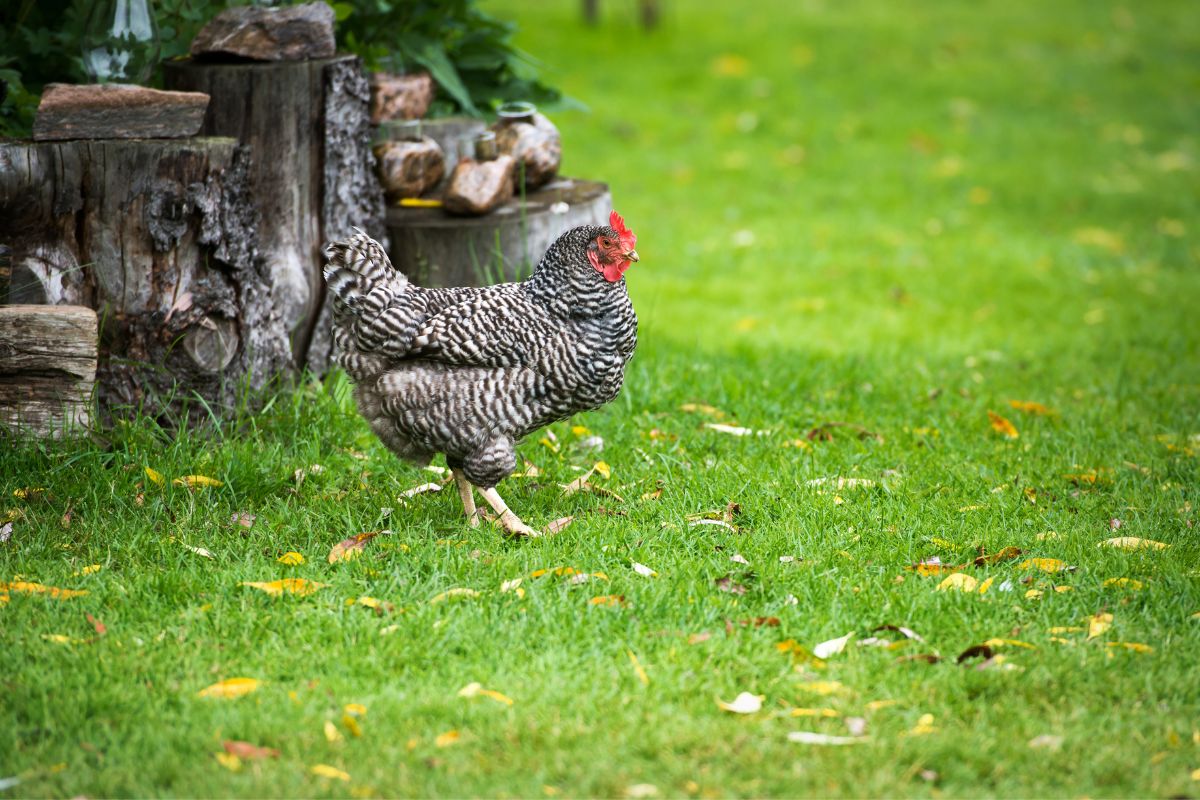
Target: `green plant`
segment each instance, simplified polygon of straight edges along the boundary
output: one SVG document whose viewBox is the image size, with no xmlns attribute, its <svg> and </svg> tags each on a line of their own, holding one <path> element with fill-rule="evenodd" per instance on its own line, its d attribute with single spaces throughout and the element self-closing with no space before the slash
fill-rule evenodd
<svg viewBox="0 0 1200 800">
<path fill-rule="evenodd" d="M 582 107 L 578 103 L 537 79 L 538 62 L 510 42 L 516 26 L 481 11 L 472 0 L 355 0 L 333 4 L 339 20 L 338 31 L 339 44 L 345 49 L 361 56 L 369 69 L 400 72 L 416 69 L 427 70 L 441 89 L 430 113 L 434 116 L 462 113 L 478 115 L 507 100 L 526 100 L 544 107 Z"/>
</svg>

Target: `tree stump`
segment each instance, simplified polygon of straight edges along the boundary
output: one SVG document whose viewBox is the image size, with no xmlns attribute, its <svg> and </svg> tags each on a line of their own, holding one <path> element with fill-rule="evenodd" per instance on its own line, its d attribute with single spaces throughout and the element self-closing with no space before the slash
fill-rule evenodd
<svg viewBox="0 0 1200 800">
<path fill-rule="evenodd" d="M 469 218 L 448 216 L 442 209 L 394 207 L 388 209 L 387 224 L 391 245 L 388 252 L 394 266 L 421 286 L 471 286 L 521 279 L 527 275 L 557 237 L 570 228 L 587 224 L 606 225 L 612 206 L 611 194 L 605 183 L 559 178 L 524 198 L 516 197 L 485 216 Z"/>
<path fill-rule="evenodd" d="M 97 316 L 92 309 L 75 306 L 14 305 L 0 307 L 0 431 L 55 437 L 84 430 L 88 426 L 97 365 Z"/>
<path fill-rule="evenodd" d="M 326 242 L 349 235 L 355 225 L 381 240 L 387 235 L 383 225 L 383 194 L 375 176 L 369 122 L 370 89 L 357 57 L 345 56 L 318 60 L 263 63 L 166 62 L 164 66 L 166 88 L 205 92 L 211 98 L 201 133 L 233 137 L 251 148 L 250 197 L 261 213 L 260 248 L 267 260 L 269 292 L 290 333 L 295 363 L 321 374 L 330 361 L 329 311 L 322 315 L 325 302 L 322 250 Z"/>
<path fill-rule="evenodd" d="M 0 143 L 0 244 L 9 248 L 9 267 L 0 270 L 0 298 L 3 302 L 86 306 L 96 310 L 101 318 L 97 395 L 104 414 L 138 408 L 152 414 L 165 413 L 196 397 L 217 408 L 234 407 L 243 388 L 257 389 L 291 366 L 287 327 L 271 301 L 269 278 L 258 259 L 255 236 L 259 220 L 248 196 L 248 156 L 231 138 Z"/>
</svg>

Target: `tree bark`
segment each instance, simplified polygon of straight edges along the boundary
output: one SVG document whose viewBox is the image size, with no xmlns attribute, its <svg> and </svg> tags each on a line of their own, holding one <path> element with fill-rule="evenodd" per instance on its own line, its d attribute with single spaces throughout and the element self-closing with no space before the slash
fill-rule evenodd
<svg viewBox="0 0 1200 800">
<path fill-rule="evenodd" d="M 88 306 L 101 316 L 97 393 L 101 409 L 106 414 L 139 409 L 151 414 L 171 414 L 197 397 L 215 408 L 235 407 L 243 388 L 260 389 L 274 376 L 289 369 L 291 358 L 286 325 L 271 301 L 255 238 L 259 221 L 248 194 L 248 154 L 229 138 L 168 140 L 119 140 L 0 144 L 0 243 L 11 249 L 9 274 L 0 273 L 0 296 L 5 302 Z M 203 411 L 192 401 L 191 412 L 198 417 Z"/>
<path fill-rule="evenodd" d="M 267 262 L 271 298 L 289 330 L 296 365 L 322 372 L 328 363 L 328 319 L 321 316 L 325 296 L 322 249 L 327 241 L 347 235 L 354 225 L 383 240 L 383 194 L 375 177 L 369 125 L 370 92 L 358 58 L 349 56 L 310 61 L 277 63 L 213 63 L 186 61 L 164 63 L 167 88 L 206 92 L 211 98 L 202 133 L 234 137 L 251 148 L 250 196 L 262 214 L 260 247 Z"/>
<path fill-rule="evenodd" d="M 0 429 L 43 437 L 82 432 L 88 426 L 97 366 L 97 317 L 92 309 L 75 306 L 14 305 L 0 307 Z"/>
</svg>

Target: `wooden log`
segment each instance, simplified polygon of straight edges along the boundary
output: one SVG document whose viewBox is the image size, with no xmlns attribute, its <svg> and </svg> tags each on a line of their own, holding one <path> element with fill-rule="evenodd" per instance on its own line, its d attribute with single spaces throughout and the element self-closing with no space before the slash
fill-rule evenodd
<svg viewBox="0 0 1200 800">
<path fill-rule="evenodd" d="M 96 310 L 103 320 L 98 369 L 98 399 L 105 416 L 129 407 L 166 415 L 178 409 L 184 400 L 199 398 L 217 408 L 232 408 L 244 390 L 261 388 L 276 375 L 289 371 L 291 358 L 286 326 L 271 302 L 265 268 L 256 251 L 257 212 L 249 201 L 248 154 L 231 139 L 153 139 L 0 144 L 0 242 L 9 247 L 11 268 L 0 285 L 0 301 L 85 305 Z"/>
<path fill-rule="evenodd" d="M 370 89 L 357 57 L 349 56 L 300 62 L 218 64 L 190 61 L 164 63 L 165 85 L 174 89 L 201 91 L 212 96 L 203 128 L 205 134 L 234 137 L 251 148 L 250 197 L 262 214 L 259 245 L 268 265 L 270 294 L 289 331 L 296 364 L 323 373 L 329 357 L 328 317 L 321 318 L 325 297 L 322 248 L 326 242 L 349 234 L 353 226 L 361 227 L 377 238 L 387 238 L 383 222 L 383 194 L 375 176 L 369 124 Z"/>
<path fill-rule="evenodd" d="M 46 87 L 39 105 L 33 128 L 33 139 L 38 140 L 109 139 L 114 138 L 180 138 L 193 136 L 199 131 L 209 99 L 206 94 L 191 92 L 170 92 L 123 84 L 75 85 L 53 83 Z"/>
<path fill-rule="evenodd" d="M 92 309 L 76 306 L 13 305 L 0 307 L 0 429 L 16 435 L 27 434 L 42 437 L 55 437 L 81 432 L 88 426 L 97 366 L 97 316 Z"/>
<path fill-rule="evenodd" d="M 440 209 L 393 207 L 388 209 L 389 255 L 394 265 L 417 283 L 424 286 L 468 286 L 515 280 L 525 278 L 557 237 L 570 228 L 587 224 L 606 225 L 613 205 L 607 184 L 559 178 L 541 189 L 527 195 L 523 202 L 518 196 L 486 216 L 466 218 L 449 216 Z"/>
</svg>

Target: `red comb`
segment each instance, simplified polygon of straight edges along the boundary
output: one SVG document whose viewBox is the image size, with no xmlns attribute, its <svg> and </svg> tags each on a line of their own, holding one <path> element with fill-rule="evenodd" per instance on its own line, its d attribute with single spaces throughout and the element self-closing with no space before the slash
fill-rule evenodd
<svg viewBox="0 0 1200 800">
<path fill-rule="evenodd" d="M 616 232 L 621 242 L 622 246 L 627 250 L 633 250 L 636 245 L 637 238 L 635 234 L 627 228 L 621 215 L 613 209 L 610 215 L 610 225 Z"/>
</svg>

